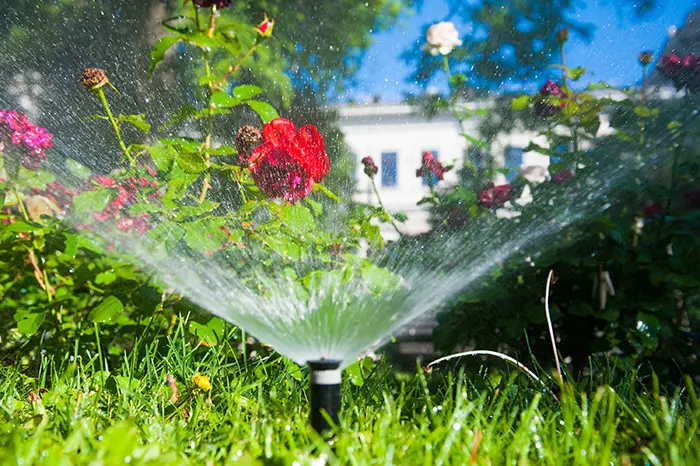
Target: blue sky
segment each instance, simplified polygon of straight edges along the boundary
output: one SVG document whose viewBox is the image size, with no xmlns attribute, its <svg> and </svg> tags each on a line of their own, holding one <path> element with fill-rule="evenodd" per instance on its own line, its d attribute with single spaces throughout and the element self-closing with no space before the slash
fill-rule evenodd
<svg viewBox="0 0 700 466">
<path fill-rule="evenodd" d="M 657 0 L 658 5 L 654 11 L 640 18 L 634 18 L 629 14 L 619 13 L 617 0 L 581 0 L 577 9 L 570 17 L 578 22 L 591 24 L 593 28 L 592 39 L 588 42 L 573 35 L 567 45 L 567 61 L 570 66 L 581 66 L 590 70 L 587 79 L 591 81 L 605 81 L 612 85 L 629 85 L 639 80 L 640 70 L 637 60 L 638 53 L 643 50 L 652 50 L 656 57 L 661 51 L 668 37 L 669 28 L 682 26 L 687 14 L 699 5 L 697 0 Z M 400 101 L 405 92 L 421 93 L 421 88 L 407 81 L 412 69 L 400 57 L 402 52 L 417 43 L 422 44 L 421 30 L 423 25 L 444 20 L 448 13 L 446 0 L 425 0 L 421 11 L 404 15 L 393 29 L 375 34 L 375 42 L 366 55 L 364 63 L 357 77 L 357 85 L 338 100 L 354 99 L 361 102 L 379 94 L 383 101 Z M 432 85 L 442 88 L 446 85 L 444 76 L 440 76 Z M 470 26 L 454 21 L 460 31 L 466 31 Z"/>
</svg>

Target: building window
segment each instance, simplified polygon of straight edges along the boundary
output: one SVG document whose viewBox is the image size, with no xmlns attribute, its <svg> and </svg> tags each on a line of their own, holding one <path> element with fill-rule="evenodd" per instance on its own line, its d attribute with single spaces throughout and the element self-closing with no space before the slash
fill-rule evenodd
<svg viewBox="0 0 700 466">
<path fill-rule="evenodd" d="M 395 187 L 397 184 L 397 154 L 394 152 L 387 152 L 381 154 L 381 178 L 382 186 L 389 187 Z"/>
<path fill-rule="evenodd" d="M 505 166 L 508 170 L 506 177 L 509 182 L 519 173 L 521 166 L 523 162 L 523 149 L 514 147 L 508 147 L 505 152 Z"/>
<path fill-rule="evenodd" d="M 429 186 L 429 176 L 433 186 L 437 184 L 438 180 L 437 176 L 432 173 L 428 173 L 422 177 L 422 184 L 425 186 Z M 428 153 L 429 152 L 434 156 L 436 160 L 440 160 L 438 158 L 438 151 L 427 151 Z M 422 154 L 426 151 L 422 152 L 421 151 L 421 156 L 422 158 Z"/>
</svg>

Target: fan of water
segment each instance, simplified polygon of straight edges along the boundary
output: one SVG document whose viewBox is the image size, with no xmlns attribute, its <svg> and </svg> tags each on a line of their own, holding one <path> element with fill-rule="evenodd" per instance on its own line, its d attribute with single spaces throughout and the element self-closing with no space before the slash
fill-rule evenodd
<svg viewBox="0 0 700 466">
<path fill-rule="evenodd" d="M 342 269 L 333 274 L 319 274 L 315 282 L 300 285 L 298 280 L 289 278 L 288 268 L 299 267 L 312 271 L 317 265 L 312 257 L 275 266 L 269 265 L 269 252 L 252 248 L 232 247 L 213 255 L 195 254 L 186 248 L 162 247 L 168 232 L 164 231 L 158 243 L 144 236 L 131 236 L 95 223 L 89 232 L 132 258 L 136 263 L 147 265 L 161 283 L 173 288 L 204 309 L 244 329 L 298 363 L 323 359 L 339 360 L 345 366 L 366 349 L 379 346 L 409 323 L 439 309 L 459 294 L 474 288 L 496 267 L 515 256 L 535 260 L 538 254 L 556 245 L 569 226 L 606 210 L 616 201 L 616 186 L 625 176 L 627 168 L 621 165 L 592 172 L 587 183 L 579 183 L 566 205 L 554 205 L 539 217 L 527 221 L 516 219 L 498 222 L 476 221 L 462 231 L 446 233 L 434 243 L 402 248 L 400 256 L 391 249 L 375 258 L 402 279 L 390 291 L 378 294 L 350 270 Z M 149 111 L 156 100 L 162 105 L 188 99 L 174 91 L 164 79 L 146 85 L 145 74 L 136 72 L 137 66 L 120 45 L 111 50 L 103 44 L 94 55 L 67 49 L 61 60 L 65 67 L 47 73 L 39 72 L 41 57 L 35 57 L 35 63 L 3 59 L 4 65 L 15 69 L 15 74 L 4 72 L 5 82 L 0 82 L 6 101 L 20 101 L 40 124 L 56 133 L 56 153 L 81 161 L 99 171 L 113 167 L 115 163 L 113 136 L 102 122 L 81 122 L 78 117 L 96 111 L 99 107 L 76 81 L 83 67 L 120 62 L 111 52 L 123 57 L 117 71 L 124 76 L 133 76 L 134 82 L 115 81 L 125 97 L 114 105 L 137 108 L 140 103 Z M 47 109 L 32 106 L 41 89 L 51 89 L 54 105 L 45 104 Z M 53 160 L 44 167 L 61 177 L 69 178 L 62 160 Z M 247 275 L 256 273 L 265 290 L 250 288 L 240 272 L 244 266 Z M 131 100 L 134 96 L 145 96 L 142 102 Z M 112 37 L 113 44 L 122 44 L 118 37 Z M 13 88 L 19 98 L 10 97 Z M 26 83 L 35 78 L 38 84 Z"/>
</svg>

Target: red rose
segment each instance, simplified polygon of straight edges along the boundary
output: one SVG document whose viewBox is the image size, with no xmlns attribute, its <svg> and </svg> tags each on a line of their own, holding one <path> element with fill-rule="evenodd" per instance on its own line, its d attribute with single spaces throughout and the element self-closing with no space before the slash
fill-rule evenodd
<svg viewBox="0 0 700 466">
<path fill-rule="evenodd" d="M 642 210 L 642 215 L 646 218 L 652 218 L 657 217 L 663 215 L 664 211 L 664 206 L 659 203 L 653 203 L 645 206 Z"/>
<path fill-rule="evenodd" d="M 423 152 L 421 168 L 416 171 L 416 177 L 422 177 L 430 173 L 434 174 L 438 180 L 443 180 L 444 176 L 444 173 L 448 171 L 434 156 L 431 152 Z"/>
<path fill-rule="evenodd" d="M 321 182 L 328 173 L 329 169 L 329 160 L 324 147 L 323 139 L 314 126 L 306 125 L 300 128 L 298 132 L 295 126 L 291 121 L 282 118 L 278 118 L 264 125 L 263 130 L 263 143 L 254 149 L 248 160 L 249 168 L 255 183 L 261 191 L 271 197 L 280 197 L 290 202 L 297 202 L 307 196 L 311 191 L 315 182 Z"/>
<path fill-rule="evenodd" d="M 501 186 L 495 186 L 489 182 L 479 196 L 479 203 L 489 208 L 500 207 L 512 198 L 513 194 L 513 186 L 509 184 L 499 185 Z"/>
<path fill-rule="evenodd" d="M 574 174 L 569 170 L 568 169 L 564 169 L 559 171 L 552 175 L 551 180 L 552 183 L 563 183 L 573 178 L 574 178 Z"/>
</svg>

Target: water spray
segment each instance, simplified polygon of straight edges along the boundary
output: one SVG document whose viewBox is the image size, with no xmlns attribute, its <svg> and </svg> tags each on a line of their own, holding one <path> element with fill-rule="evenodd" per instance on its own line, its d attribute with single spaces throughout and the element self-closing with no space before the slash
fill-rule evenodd
<svg viewBox="0 0 700 466">
<path fill-rule="evenodd" d="M 331 429 L 331 425 L 328 420 L 337 425 L 338 421 L 338 415 L 340 408 L 340 396 L 341 378 L 340 361 L 328 360 L 307 361 L 310 370 L 311 414 L 311 425 L 317 432 L 322 433 Z M 326 414 L 324 417 L 324 410 Z"/>
</svg>

